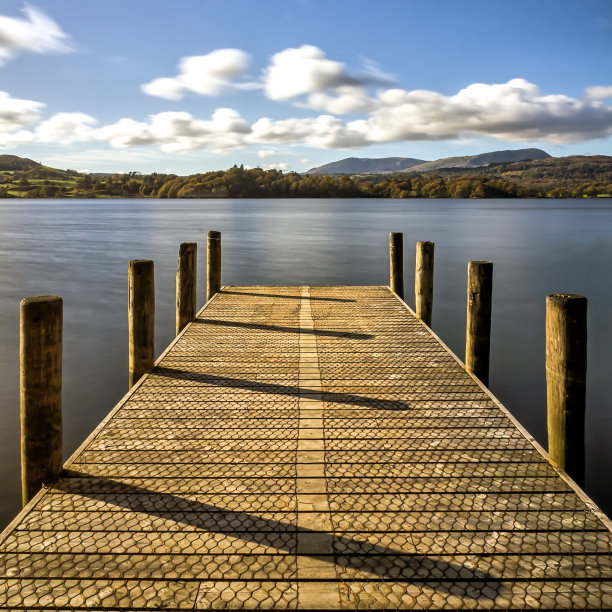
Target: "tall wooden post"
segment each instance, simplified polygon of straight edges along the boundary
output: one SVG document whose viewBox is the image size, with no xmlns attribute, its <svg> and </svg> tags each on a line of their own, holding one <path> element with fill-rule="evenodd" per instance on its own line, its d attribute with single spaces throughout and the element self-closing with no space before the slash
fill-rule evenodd
<svg viewBox="0 0 612 612">
<path fill-rule="evenodd" d="M 196 242 L 185 242 L 180 244 L 176 280 L 176 334 L 178 335 L 187 324 L 195 318 L 196 308 L 196 292 L 197 246 Z"/>
<path fill-rule="evenodd" d="M 492 286 L 493 263 L 484 261 L 471 261 L 468 265 L 467 304 L 466 349 L 465 361 L 467 370 L 477 376 L 484 384 L 488 386 L 489 376 L 490 336 L 491 324 Z"/>
<path fill-rule="evenodd" d="M 152 369 L 154 362 L 154 327 L 155 305 L 154 270 L 154 262 L 150 260 L 134 260 L 129 262 L 129 385 L 130 389 L 139 380 L 141 376 Z"/>
<path fill-rule="evenodd" d="M 390 266 L 390 288 L 395 293 L 403 300 L 404 296 L 403 253 L 403 233 L 391 232 L 389 236 Z"/>
<path fill-rule="evenodd" d="M 56 296 L 29 297 L 20 302 L 20 401 L 21 447 L 22 499 L 24 507 L 38 491 L 43 482 L 57 478 L 62 470 L 62 355 L 63 299 Z"/>
<path fill-rule="evenodd" d="M 550 463 L 565 470 L 580 486 L 584 486 L 585 456 L 585 412 L 587 349 L 587 299 L 581 295 L 563 294 L 551 294 L 546 299 L 546 362 L 548 441 Z"/>
<path fill-rule="evenodd" d="M 427 326 L 431 327 L 433 302 L 433 284 L 434 262 L 434 243 L 425 241 L 417 243 L 416 250 L 415 281 L 415 304 L 416 316 L 424 322 Z"/>
<path fill-rule="evenodd" d="M 207 301 L 211 299 L 216 293 L 220 291 L 221 285 L 221 233 L 217 231 L 209 231 L 207 243 Z"/>
</svg>

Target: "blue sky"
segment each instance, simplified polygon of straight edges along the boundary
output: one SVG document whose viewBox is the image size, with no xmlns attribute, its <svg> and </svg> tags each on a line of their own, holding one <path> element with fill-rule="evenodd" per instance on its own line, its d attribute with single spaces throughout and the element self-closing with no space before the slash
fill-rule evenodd
<svg viewBox="0 0 612 612">
<path fill-rule="evenodd" d="M 234 164 L 300 170 L 350 156 L 367 157 L 401 156 L 428 159 L 511 148 L 541 147 L 553 155 L 612 154 L 612 0 L 385 0 L 381 1 L 339 0 L 176 0 L 172 3 L 153 0 L 48 0 L 28 4 L 15 0 L 4 0 L 0 6 L 0 152 L 30 157 L 52 166 L 93 171 L 156 171 L 182 174 L 229 167 Z"/>
</svg>

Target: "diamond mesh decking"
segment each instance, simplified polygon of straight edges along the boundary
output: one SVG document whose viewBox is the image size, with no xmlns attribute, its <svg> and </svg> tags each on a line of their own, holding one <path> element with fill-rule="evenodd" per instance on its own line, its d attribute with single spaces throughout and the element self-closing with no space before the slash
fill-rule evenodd
<svg viewBox="0 0 612 612">
<path fill-rule="evenodd" d="M 551 468 L 537 445 L 492 396 L 468 375 L 449 350 L 385 287 L 226 287 L 168 349 L 156 367 L 128 394 L 67 463 L 64 478 L 42 490 L 0 537 L 0 606 L 4 609 L 367 609 L 612 609 L 612 538 L 609 522 L 571 481 Z"/>
</svg>

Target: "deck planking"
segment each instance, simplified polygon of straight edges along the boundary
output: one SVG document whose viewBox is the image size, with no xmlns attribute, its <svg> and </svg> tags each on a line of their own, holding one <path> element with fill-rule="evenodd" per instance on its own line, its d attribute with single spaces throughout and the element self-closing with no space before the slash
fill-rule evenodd
<svg viewBox="0 0 612 612">
<path fill-rule="evenodd" d="M 550 466 L 541 448 L 484 387 L 468 374 L 449 350 L 385 287 L 226 287 L 171 344 L 151 373 L 142 378 L 65 465 L 64 477 L 44 488 L 0 536 L 0 607 L 7 609 L 183 610 L 188 609 L 612 609 L 612 538 L 609 521 L 571 480 Z"/>
</svg>

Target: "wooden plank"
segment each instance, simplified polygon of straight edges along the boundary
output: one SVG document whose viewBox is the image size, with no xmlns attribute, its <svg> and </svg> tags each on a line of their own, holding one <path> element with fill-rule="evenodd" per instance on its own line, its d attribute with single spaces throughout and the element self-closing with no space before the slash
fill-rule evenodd
<svg viewBox="0 0 612 612">
<path fill-rule="evenodd" d="M 0 607 L 18 609 L 180 610 L 185 609 L 471 609 L 599 609 L 612 607 L 612 534 L 609 521 L 566 475 L 550 466 L 541 448 L 429 329 L 385 287 L 226 287 L 189 323 L 148 374 L 126 396 L 67 463 L 63 477 L 37 495 L 0 537 Z"/>
</svg>

